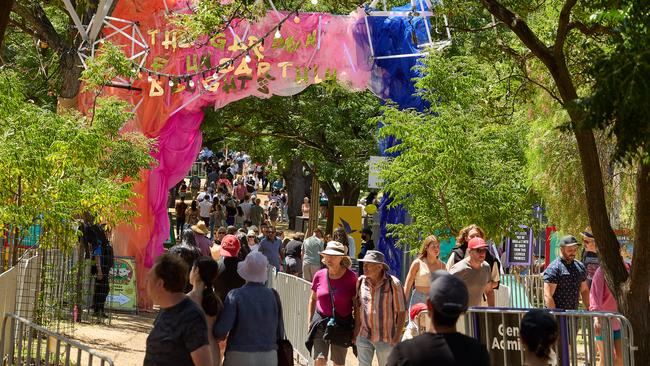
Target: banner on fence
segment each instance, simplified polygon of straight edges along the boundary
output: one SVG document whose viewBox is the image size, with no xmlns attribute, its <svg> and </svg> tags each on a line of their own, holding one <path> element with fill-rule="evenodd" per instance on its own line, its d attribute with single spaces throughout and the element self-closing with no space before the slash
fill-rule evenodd
<svg viewBox="0 0 650 366">
<path fill-rule="evenodd" d="M 521 344 L 519 340 L 519 325 L 520 320 L 518 314 L 498 313 L 473 313 L 471 319 L 474 323 L 478 332 L 480 342 L 486 346 L 490 355 L 492 365 L 505 365 L 507 360 L 507 366 L 519 366 L 523 365 L 521 357 Z"/>
<path fill-rule="evenodd" d="M 135 261 L 135 257 L 115 257 L 115 262 L 110 274 L 111 278 L 109 295 L 106 300 L 106 307 L 117 310 L 137 311 L 136 270 Z"/>
</svg>

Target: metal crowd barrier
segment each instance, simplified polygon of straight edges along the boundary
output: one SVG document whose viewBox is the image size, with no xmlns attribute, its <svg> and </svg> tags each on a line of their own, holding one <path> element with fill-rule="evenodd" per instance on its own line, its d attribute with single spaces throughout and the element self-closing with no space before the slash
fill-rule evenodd
<svg viewBox="0 0 650 366">
<path fill-rule="evenodd" d="M 202 161 L 195 161 L 192 165 L 192 166 L 188 175 L 188 178 L 195 174 L 201 178 L 207 178 L 203 163 Z"/>
<path fill-rule="evenodd" d="M 0 353 L 3 365 L 63 365 L 114 366 L 113 361 L 109 358 L 98 353 L 87 346 L 50 331 L 25 319 L 10 313 L 6 313 L 2 327 L 2 334 L 6 337 L 0 344 Z"/>
<path fill-rule="evenodd" d="M 634 353 L 635 349 L 632 328 L 630 322 L 622 315 L 617 313 L 574 311 L 548 310 L 554 315 L 558 322 L 560 332 L 555 351 L 556 358 L 552 365 L 573 366 L 594 366 L 598 365 L 611 366 L 615 365 L 615 348 L 621 350 L 617 357 L 622 357 L 624 366 L 634 366 Z M 514 366 L 524 364 L 524 354 L 519 337 L 519 325 L 523 316 L 529 309 L 475 308 L 470 308 L 464 318 L 458 320 L 461 324 L 460 331 L 481 341 L 487 348 L 491 358 L 491 364 Z M 602 352 L 597 352 L 596 343 L 596 331 L 594 325 L 596 318 L 601 323 Z M 614 341 L 613 328 L 616 322 L 620 323 L 620 340 Z M 604 363 L 598 363 L 599 359 L 604 357 Z M 620 342 L 619 348 L 616 343 Z"/>
<path fill-rule="evenodd" d="M 507 304 L 507 307 L 514 308 L 544 308 L 543 285 L 543 276 L 540 274 L 529 275 L 507 274 L 503 274 L 500 278 L 500 285 L 507 288 L 507 294 L 508 298 L 504 301 L 497 302 L 500 304 Z"/>
<path fill-rule="evenodd" d="M 308 335 L 308 325 L 309 321 L 307 312 L 308 302 L 311 295 L 311 283 L 301 278 L 281 272 L 276 272 L 274 267 L 270 267 L 268 277 L 267 286 L 276 290 L 280 297 L 282 304 L 285 329 L 286 335 L 292 344 L 297 355 L 297 363 L 306 365 L 310 359 L 310 354 L 304 345 Z"/>
</svg>

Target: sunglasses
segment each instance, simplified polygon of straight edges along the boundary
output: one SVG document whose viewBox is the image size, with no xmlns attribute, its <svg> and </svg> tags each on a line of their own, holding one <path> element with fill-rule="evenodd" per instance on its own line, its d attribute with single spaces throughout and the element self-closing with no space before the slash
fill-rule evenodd
<svg viewBox="0 0 650 366">
<path fill-rule="evenodd" d="M 474 251 L 480 254 L 482 254 L 487 253 L 487 249 L 483 248 L 479 248 L 481 249 L 474 249 Z"/>
</svg>

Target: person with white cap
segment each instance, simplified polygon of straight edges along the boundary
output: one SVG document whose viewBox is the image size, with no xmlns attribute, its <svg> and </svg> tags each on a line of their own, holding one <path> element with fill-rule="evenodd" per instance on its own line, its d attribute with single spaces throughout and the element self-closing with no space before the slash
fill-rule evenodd
<svg viewBox="0 0 650 366">
<path fill-rule="evenodd" d="M 280 305 L 272 289 L 266 287 L 268 259 L 261 253 L 256 251 L 250 253 L 245 260 L 238 264 L 237 272 L 247 282 L 243 287 L 231 290 L 226 297 L 223 311 L 216 323 L 213 332 L 217 339 L 227 338 L 224 366 L 274 366 L 278 365 L 277 352 L 277 342 L 278 334 L 283 334 L 284 330 L 279 318 Z"/>
<path fill-rule="evenodd" d="M 406 317 L 406 302 L 403 288 L 399 280 L 388 273 L 389 266 L 385 263 L 383 253 L 373 250 L 368 250 L 363 258 L 358 260 L 363 267 L 364 275 L 360 276 L 357 282 L 357 298 L 355 302 L 355 321 L 359 330 L 356 341 L 360 366 L 371 366 L 375 352 L 380 366 L 385 366 L 392 347 L 398 343 L 401 339 Z"/>
<path fill-rule="evenodd" d="M 431 273 L 431 282 L 427 302 L 427 309 L 431 317 L 431 327 L 430 331 L 396 345 L 389 355 L 387 365 L 392 366 L 401 366 L 405 365 L 418 366 L 428 366 L 432 365 L 441 366 L 490 366 L 490 358 L 486 347 L 477 340 L 457 332 L 456 323 L 461 314 L 467 310 L 469 297 L 468 289 L 462 280 L 442 270 Z"/>
<path fill-rule="evenodd" d="M 563 237 L 559 242 L 561 255 L 551 262 L 543 273 L 544 283 L 544 299 L 546 307 L 551 309 L 555 308 L 569 310 L 577 310 L 580 296 L 581 296 L 585 308 L 589 309 L 589 288 L 587 284 L 587 272 L 583 263 L 575 259 L 578 249 L 579 244 L 574 236 L 569 235 Z"/>
<path fill-rule="evenodd" d="M 306 347 L 311 353 L 316 366 L 326 366 L 328 354 L 334 365 L 342 365 L 346 362 L 347 348 L 354 345 L 355 323 L 353 317 L 354 302 L 356 298 L 356 292 L 357 274 L 349 269 L 352 263 L 347 254 L 347 248 L 339 242 L 330 241 L 320 254 L 325 268 L 318 271 L 314 276 L 311 288 L 312 292 L 308 305 L 308 313 L 310 321 L 308 338 L 305 343 Z"/>
</svg>

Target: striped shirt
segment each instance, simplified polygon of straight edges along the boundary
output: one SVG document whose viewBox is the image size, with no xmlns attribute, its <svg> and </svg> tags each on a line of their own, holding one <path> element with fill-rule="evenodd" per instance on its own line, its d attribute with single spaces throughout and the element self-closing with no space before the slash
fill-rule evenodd
<svg viewBox="0 0 650 366">
<path fill-rule="evenodd" d="M 386 273 L 381 282 L 375 285 L 371 285 L 366 276 L 361 276 L 357 283 L 357 300 L 360 307 L 360 331 L 359 335 L 375 343 L 380 341 L 392 344 L 392 341 L 403 325 L 397 323 L 397 318 L 400 312 L 405 312 L 406 308 L 403 288 L 400 282 L 397 278 Z"/>
</svg>

